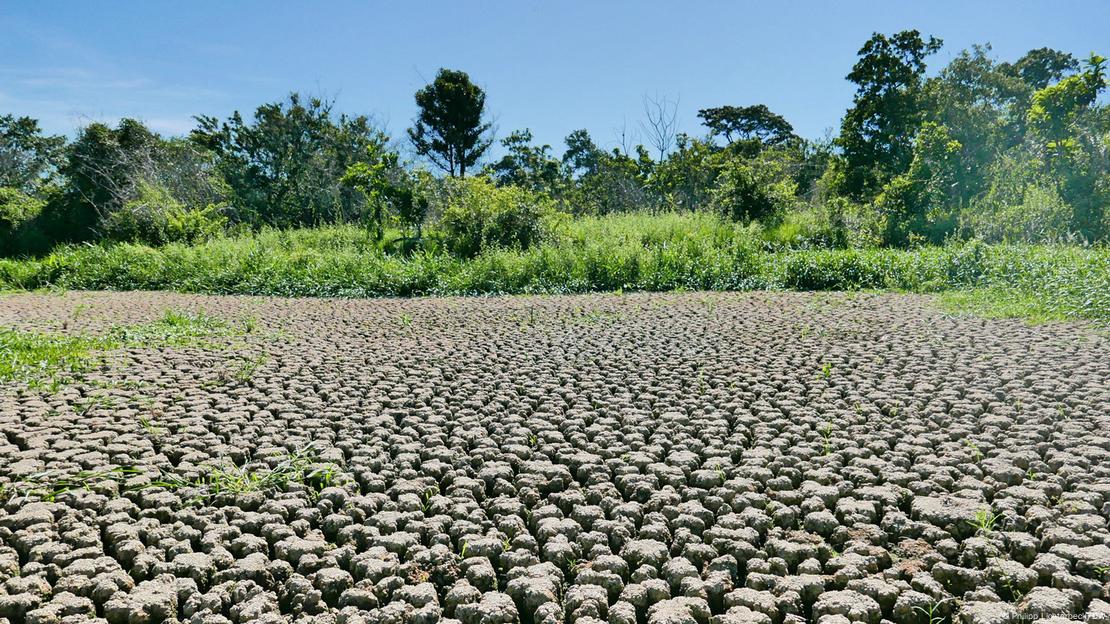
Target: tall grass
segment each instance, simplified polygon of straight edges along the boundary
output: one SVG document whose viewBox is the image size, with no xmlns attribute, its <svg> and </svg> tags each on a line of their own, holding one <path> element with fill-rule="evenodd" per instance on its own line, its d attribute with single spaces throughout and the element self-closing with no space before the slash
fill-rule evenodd
<svg viewBox="0 0 1110 624">
<path fill-rule="evenodd" d="M 433 250 L 406 257 L 386 253 L 364 230 L 350 225 L 297 230 L 269 230 L 195 245 L 171 244 L 156 249 L 128 244 L 60 248 L 42 259 L 0 260 L 0 289 L 32 289 L 39 288 L 172 290 L 203 293 L 357 297 L 521 293 L 570 293 L 619 290 L 659 291 L 681 289 L 730 290 L 767 289 L 824 290 L 888 289 L 918 292 L 938 292 L 975 289 L 987 293 L 1035 304 L 1044 318 L 1110 318 L 1110 249 L 1055 246 L 988 245 L 973 243 L 915 249 L 792 250 L 767 246 L 756 231 L 704 214 L 627 215 L 574 219 L 561 223 L 547 242 L 527 250 L 494 250 L 466 260 Z"/>
</svg>

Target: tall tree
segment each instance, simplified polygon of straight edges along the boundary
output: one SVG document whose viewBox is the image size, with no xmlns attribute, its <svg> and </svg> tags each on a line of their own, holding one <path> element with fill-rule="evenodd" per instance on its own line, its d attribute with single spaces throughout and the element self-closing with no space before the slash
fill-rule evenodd
<svg viewBox="0 0 1110 624">
<path fill-rule="evenodd" d="M 59 166 L 63 153 L 65 138 L 61 136 L 51 136 L 43 135 L 37 121 L 29 117 L 15 117 L 11 115 L 2 115 L 0 119 L 0 187 L 8 187 L 15 188 L 26 194 L 32 194 L 37 186 Z"/>
<path fill-rule="evenodd" d="M 763 147 L 782 144 L 795 138 L 792 126 L 780 115 L 773 112 L 764 104 L 741 107 L 728 105 L 698 110 L 698 115 L 714 137 L 723 136 L 729 145 L 739 142 L 746 147 L 746 151 L 759 152 Z"/>
<path fill-rule="evenodd" d="M 847 166 L 843 191 L 858 199 L 870 199 L 892 177 L 906 171 L 912 158 L 913 142 L 922 119 L 923 102 L 922 93 L 926 67 L 925 58 L 940 49 L 942 41 L 932 36 L 924 40 L 918 30 L 908 30 L 889 36 L 876 32 L 858 52 L 858 60 L 846 78 L 858 86 L 852 105 L 844 117 L 838 142 L 843 151 Z"/>
<path fill-rule="evenodd" d="M 407 131 L 417 152 L 452 176 L 464 177 L 467 169 L 476 164 L 493 142 L 487 135 L 490 125 L 484 121 L 486 95 L 480 87 L 472 83 L 467 73 L 448 69 L 440 69 L 434 81 L 416 92 L 415 97 L 419 112 L 413 127 Z"/>
<path fill-rule="evenodd" d="M 1019 78 L 1035 90 L 1042 89 L 1079 70 L 1080 64 L 1074 56 L 1068 53 L 1045 47 L 1031 50 L 1013 64 L 1003 63 L 1000 69 Z"/>
</svg>

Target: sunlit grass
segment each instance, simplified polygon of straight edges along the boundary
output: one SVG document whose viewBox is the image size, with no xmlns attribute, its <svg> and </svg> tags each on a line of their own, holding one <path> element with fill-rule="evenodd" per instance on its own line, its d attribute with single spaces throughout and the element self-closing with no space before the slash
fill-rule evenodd
<svg viewBox="0 0 1110 624">
<path fill-rule="evenodd" d="M 221 238 L 198 245 L 171 244 L 157 249 L 131 244 L 64 247 L 39 260 L 0 260 L 0 289 L 170 290 L 195 293 L 348 297 L 710 290 L 887 290 L 930 293 L 985 290 L 987 294 L 951 296 L 952 305 L 995 302 L 970 308 L 987 312 L 1062 318 L 1110 319 L 1110 248 L 959 243 L 910 249 L 802 249 L 769 244 L 766 233 L 753 226 L 741 226 L 704 213 L 632 214 L 561 220 L 547 241 L 527 250 L 490 250 L 466 261 L 433 249 L 406 256 L 385 252 L 363 229 L 350 225 L 291 230 L 269 230 Z M 789 237 L 791 233 L 777 230 L 772 237 Z"/>
<path fill-rule="evenodd" d="M 126 325 L 114 325 L 102 334 L 69 334 L 24 330 L 8 327 L 0 327 L 0 382 L 19 381 L 34 387 L 54 389 L 77 378 L 102 362 L 107 352 L 123 347 L 146 348 L 196 346 L 206 346 L 210 339 L 237 334 L 241 329 L 224 320 L 209 315 L 203 311 L 191 312 L 167 309 L 161 317 L 151 322 Z"/>
</svg>

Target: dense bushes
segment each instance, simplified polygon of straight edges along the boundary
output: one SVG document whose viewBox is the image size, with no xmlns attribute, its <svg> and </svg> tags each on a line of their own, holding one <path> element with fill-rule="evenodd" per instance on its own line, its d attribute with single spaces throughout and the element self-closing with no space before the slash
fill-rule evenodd
<svg viewBox="0 0 1110 624">
<path fill-rule="evenodd" d="M 106 238 L 120 242 L 137 242 L 156 246 L 171 242 L 198 243 L 223 233 L 227 219 L 221 212 L 221 207 L 214 204 L 195 208 L 186 207 L 163 188 L 141 182 L 134 198 L 128 200 L 119 208 L 108 214 L 104 219 L 101 226 Z"/>
<path fill-rule="evenodd" d="M 472 257 L 484 250 L 499 248 L 527 249 L 543 239 L 548 225 L 547 220 L 554 215 L 550 201 L 542 196 L 518 187 L 496 187 L 482 178 L 447 179 L 445 195 L 446 199 L 438 225 L 441 236 L 448 249 L 462 257 Z"/>
<path fill-rule="evenodd" d="M 737 222 L 759 221 L 767 224 L 777 224 L 796 201 L 796 184 L 784 173 L 780 162 L 766 159 L 743 159 L 734 157 L 724 161 L 720 168 L 716 185 L 711 194 L 711 204 L 720 213 Z"/>
<path fill-rule="evenodd" d="M 16 188 L 8 187 L 0 187 L 0 255 L 13 255 L 37 249 L 42 245 L 44 236 L 36 226 L 36 221 L 40 216 L 45 205 L 45 201 L 25 194 Z"/>
</svg>

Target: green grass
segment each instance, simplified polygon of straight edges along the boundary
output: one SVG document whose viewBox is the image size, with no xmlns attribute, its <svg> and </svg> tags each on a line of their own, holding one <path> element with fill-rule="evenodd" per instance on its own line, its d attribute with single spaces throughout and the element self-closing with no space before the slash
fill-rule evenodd
<svg viewBox="0 0 1110 624">
<path fill-rule="evenodd" d="M 108 338 L 81 335 L 75 336 L 48 333 L 26 332 L 8 328 L 0 328 L 0 382 L 14 380 L 26 382 L 35 387 L 55 387 L 80 374 L 95 364 L 98 352 L 116 345 Z"/>
<path fill-rule="evenodd" d="M 227 321 L 210 315 L 203 310 L 196 312 L 183 312 L 167 308 L 162 317 L 152 322 L 126 326 L 113 326 L 108 335 L 121 344 L 140 346 L 184 346 L 198 344 L 209 338 L 230 335 L 235 330 Z"/>
<path fill-rule="evenodd" d="M 362 229 L 348 225 L 296 230 L 264 230 L 254 234 L 223 238 L 195 246 L 172 244 L 157 249 L 131 244 L 64 247 L 41 259 L 0 260 L 0 289 L 169 290 L 200 293 L 347 297 L 709 290 L 888 290 L 947 294 L 944 304 L 982 313 L 1050 319 L 1110 319 L 1110 248 L 1100 247 L 961 244 L 913 249 L 790 249 L 768 243 L 757 229 L 736 225 L 706 214 L 625 214 L 606 217 L 571 219 L 560 225 L 552 239 L 530 250 L 493 250 L 466 261 L 443 253 L 420 253 L 407 257 L 385 253 Z"/>
<path fill-rule="evenodd" d="M 167 309 L 162 317 L 152 322 L 129 325 L 115 325 L 103 334 L 69 334 L 29 331 L 0 326 L 0 382 L 17 381 L 26 383 L 33 388 L 55 389 L 74 380 L 103 361 L 106 352 L 123 347 L 149 348 L 193 346 L 208 346 L 209 339 L 236 334 L 237 329 L 224 320 L 210 316 L 202 311 L 194 313 Z"/>
</svg>

